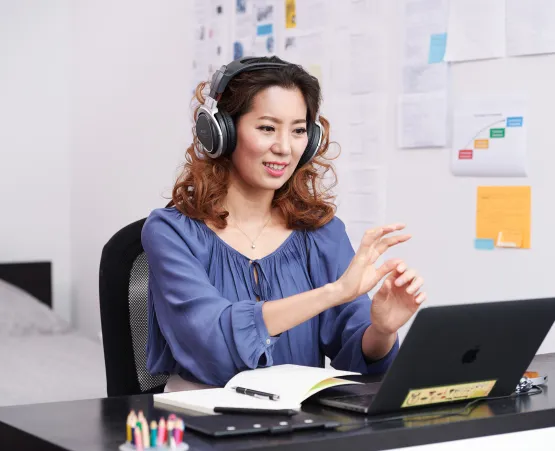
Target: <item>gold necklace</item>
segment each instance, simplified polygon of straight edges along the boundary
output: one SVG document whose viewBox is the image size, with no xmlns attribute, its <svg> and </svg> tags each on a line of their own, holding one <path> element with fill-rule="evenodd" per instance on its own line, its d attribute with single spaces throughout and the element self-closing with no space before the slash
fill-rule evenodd
<svg viewBox="0 0 555 451">
<path fill-rule="evenodd" d="M 270 221 L 272 217 L 271 213 L 270 216 L 255 239 L 253 240 L 251 240 L 249 236 L 239 227 L 237 223 L 235 223 L 235 225 L 238 229 L 242 233 L 251 241 L 251 248 L 254 249 L 256 248 L 255 242 L 260 236 L 267 225 Z"/>
</svg>

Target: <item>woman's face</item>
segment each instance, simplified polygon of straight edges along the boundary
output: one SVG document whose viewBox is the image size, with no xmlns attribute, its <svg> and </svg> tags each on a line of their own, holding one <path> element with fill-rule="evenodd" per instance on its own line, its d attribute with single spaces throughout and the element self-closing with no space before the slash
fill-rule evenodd
<svg viewBox="0 0 555 451">
<path fill-rule="evenodd" d="M 239 118 L 237 125 L 237 144 L 231 158 L 236 173 L 244 183 L 253 188 L 269 190 L 277 190 L 291 177 L 307 145 L 307 109 L 302 92 L 298 88 L 290 89 L 274 86 L 259 92 L 254 98 L 252 108 L 249 112 Z"/>
</svg>

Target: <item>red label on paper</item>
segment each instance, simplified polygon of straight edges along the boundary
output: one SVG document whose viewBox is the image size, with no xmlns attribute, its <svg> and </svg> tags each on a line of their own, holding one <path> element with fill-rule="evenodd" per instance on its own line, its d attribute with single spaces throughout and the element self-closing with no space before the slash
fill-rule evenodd
<svg viewBox="0 0 555 451">
<path fill-rule="evenodd" d="M 459 150 L 459 159 L 472 159 L 473 157 L 473 150 L 471 149 L 466 149 L 464 150 Z"/>
</svg>

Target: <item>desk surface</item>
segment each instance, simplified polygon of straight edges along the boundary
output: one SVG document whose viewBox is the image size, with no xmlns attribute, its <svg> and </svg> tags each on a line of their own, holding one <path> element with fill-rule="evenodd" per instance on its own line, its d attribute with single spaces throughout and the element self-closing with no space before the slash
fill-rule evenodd
<svg viewBox="0 0 555 451">
<path fill-rule="evenodd" d="M 211 450 L 226 451 L 272 449 L 300 450 L 304 451 L 317 450 L 357 449 L 378 450 L 433 443 L 555 426 L 555 391 L 544 387 L 544 393 L 538 395 L 484 402 L 477 407 L 469 417 L 454 416 L 415 422 L 409 418 L 371 424 L 362 428 L 341 428 L 337 430 L 319 430 L 272 436 L 263 435 L 244 437 L 212 439 L 196 433 L 186 432 L 184 439 L 190 446 L 191 450 Z M 143 410 L 147 418 L 155 418 L 169 413 L 153 407 L 152 395 L 134 396 L 5 407 L 0 408 L 0 449 L 78 450 L 116 450 L 125 439 L 125 421 L 130 409 Z M 363 421 L 365 417 L 319 406 L 308 406 L 302 409 L 311 414 L 322 415 L 343 423 Z M 551 382 L 555 381 L 555 354 L 536 356 L 530 368 L 547 373 Z"/>
</svg>

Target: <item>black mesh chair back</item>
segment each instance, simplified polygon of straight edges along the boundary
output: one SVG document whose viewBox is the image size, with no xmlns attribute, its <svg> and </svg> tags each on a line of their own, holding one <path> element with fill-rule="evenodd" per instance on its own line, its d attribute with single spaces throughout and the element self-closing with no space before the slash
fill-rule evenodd
<svg viewBox="0 0 555 451">
<path fill-rule="evenodd" d="M 167 374 L 153 376 L 146 370 L 146 345 L 148 333 L 147 301 L 148 291 L 148 264 L 141 242 L 141 231 L 146 219 L 141 219 L 121 229 L 107 242 L 103 249 L 100 263 L 99 286 L 100 307 L 108 396 L 116 396 L 162 392 L 168 378 Z"/>
</svg>

